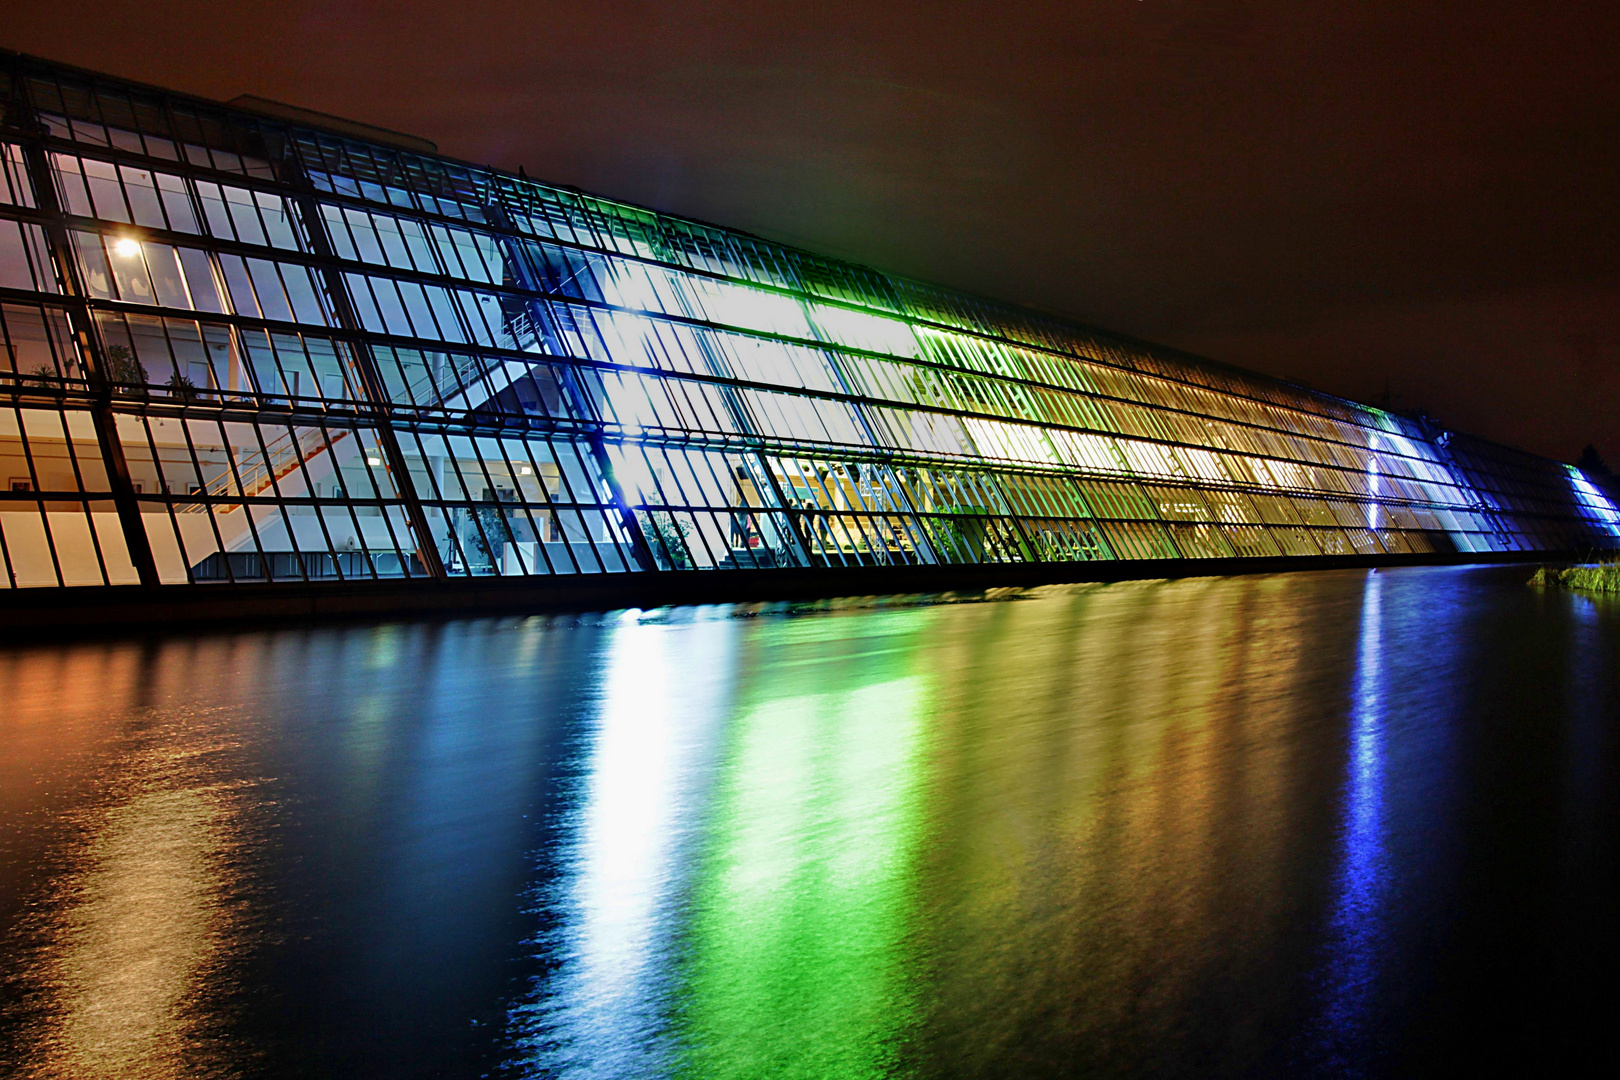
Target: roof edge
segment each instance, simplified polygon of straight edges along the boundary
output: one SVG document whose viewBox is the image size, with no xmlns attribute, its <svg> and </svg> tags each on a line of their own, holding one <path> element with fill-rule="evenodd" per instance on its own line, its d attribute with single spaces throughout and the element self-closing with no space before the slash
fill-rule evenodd
<svg viewBox="0 0 1620 1080">
<path fill-rule="evenodd" d="M 379 142 L 418 152 L 439 156 L 438 143 L 425 138 L 336 115 L 251 94 L 243 93 L 222 103 L 229 108 L 253 113 L 305 127 L 314 127 L 372 142 Z"/>
</svg>

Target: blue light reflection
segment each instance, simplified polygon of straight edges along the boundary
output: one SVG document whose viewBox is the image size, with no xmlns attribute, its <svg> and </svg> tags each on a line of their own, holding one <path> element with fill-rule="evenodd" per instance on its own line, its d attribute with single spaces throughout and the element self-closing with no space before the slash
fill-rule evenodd
<svg viewBox="0 0 1620 1080">
<path fill-rule="evenodd" d="M 1350 727 L 1350 747 L 1341 830 L 1341 862 L 1335 885 L 1335 907 L 1330 923 L 1325 1002 L 1320 1029 L 1325 1064 L 1341 1076 L 1353 1061 L 1366 1059 L 1357 1050 L 1366 1026 L 1385 929 L 1385 906 L 1389 863 L 1385 837 L 1386 697 L 1382 633 L 1382 596 L 1384 575 L 1370 571 L 1364 588 Z"/>
</svg>

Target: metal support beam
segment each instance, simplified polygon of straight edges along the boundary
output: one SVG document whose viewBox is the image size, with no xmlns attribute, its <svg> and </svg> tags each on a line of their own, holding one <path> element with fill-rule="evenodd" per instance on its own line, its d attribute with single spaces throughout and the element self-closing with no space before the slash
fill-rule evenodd
<svg viewBox="0 0 1620 1080">
<path fill-rule="evenodd" d="M 563 349 L 556 349 L 560 363 L 562 389 L 577 416 L 592 425 L 587 444 L 619 517 L 622 528 L 630 542 L 633 557 L 641 570 L 656 572 L 658 565 L 646 536 L 613 471 L 601 432 L 601 419 L 590 396 L 578 380 L 578 367 L 569 362 Z M 490 202 L 483 208 L 491 223 L 503 230 L 499 238 L 505 260 L 516 282 L 522 288 L 536 293 L 544 291 L 534 279 L 526 260 L 509 233 L 515 231 L 503 207 Z M 538 333 L 548 333 L 552 315 L 542 307 L 542 300 L 523 299 L 525 312 Z"/>
<path fill-rule="evenodd" d="M 391 421 L 391 402 L 369 346 L 361 336 L 365 329 L 356 314 L 341 273 L 335 267 L 336 256 L 313 194 L 313 188 L 290 147 L 276 163 L 284 181 L 295 190 L 293 201 L 306 236 L 319 259 L 317 268 L 340 328 L 355 336 L 345 344 L 365 396 L 377 407 L 377 435 L 394 485 L 403 503 L 416 546 L 415 553 L 429 577 L 442 579 L 448 576 Z"/>
<path fill-rule="evenodd" d="M 13 97 L 6 110 L 4 126 L 7 138 L 20 143 L 37 205 L 43 217 L 42 226 L 61 293 L 66 302 L 67 318 L 91 392 L 88 409 L 106 467 L 111 497 L 117 512 L 127 551 L 142 587 L 152 588 L 161 583 L 111 406 L 113 390 L 98 329 L 87 303 L 87 294 L 77 266 L 44 142 L 48 131 L 38 121 L 27 95 L 27 84 L 20 63 L 13 72 Z"/>
<path fill-rule="evenodd" d="M 815 566 L 814 551 L 798 510 L 791 503 L 781 487 L 765 454 L 756 452 L 750 455 L 766 480 L 789 528 L 791 538 L 797 549 L 803 565 L 807 567 Z"/>
</svg>

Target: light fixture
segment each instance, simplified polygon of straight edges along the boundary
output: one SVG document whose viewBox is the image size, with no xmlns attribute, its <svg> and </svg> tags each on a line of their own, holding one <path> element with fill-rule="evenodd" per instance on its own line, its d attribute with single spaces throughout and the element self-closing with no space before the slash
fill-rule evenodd
<svg viewBox="0 0 1620 1080">
<path fill-rule="evenodd" d="M 115 253 L 122 257 L 131 258 L 139 255 L 141 251 L 141 245 L 136 239 L 125 237 L 116 241 L 114 248 Z"/>
<path fill-rule="evenodd" d="M 378 457 L 368 455 L 366 459 L 368 465 L 373 466 L 379 466 L 381 463 Z"/>
<path fill-rule="evenodd" d="M 523 466 L 519 469 L 520 475 L 532 475 L 532 468 L 529 466 Z"/>
</svg>

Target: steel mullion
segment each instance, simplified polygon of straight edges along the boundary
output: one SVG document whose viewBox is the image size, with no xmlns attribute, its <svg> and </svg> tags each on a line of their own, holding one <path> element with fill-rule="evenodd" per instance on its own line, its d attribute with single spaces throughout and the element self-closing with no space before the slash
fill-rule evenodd
<svg viewBox="0 0 1620 1080">
<path fill-rule="evenodd" d="M 585 539 L 600 567 L 606 572 L 606 564 L 589 535 L 589 528 L 585 526 L 583 513 L 573 495 L 572 487 L 566 479 L 566 467 L 557 455 L 555 447 L 549 435 L 541 432 L 537 439 L 547 447 L 550 461 L 556 466 L 558 475 L 558 488 L 547 487 L 543 470 L 534 452 L 534 439 L 521 435 L 518 440 L 531 464 L 537 484 L 545 499 L 543 517 L 556 525 L 565 553 L 576 574 L 584 572 L 568 538 L 566 524 L 557 509 L 557 495 L 561 489 L 567 493 L 575 517 L 585 531 Z M 555 564 L 545 549 L 548 542 L 543 531 L 537 537 L 537 546 L 551 573 L 556 574 Z"/>
<path fill-rule="evenodd" d="M 681 482 L 680 472 L 676 460 L 671 454 L 672 446 L 665 444 L 652 445 L 642 444 L 644 451 L 656 450 L 668 468 L 668 486 L 678 497 L 679 501 L 672 503 L 665 489 L 667 483 L 659 477 L 655 467 L 652 478 L 666 509 L 672 512 L 678 511 L 687 514 L 696 520 L 696 515 L 708 507 L 692 501 Z M 682 446 L 672 448 L 682 457 L 690 453 L 703 453 L 703 451 Z M 687 543 L 689 557 L 694 554 Z M 646 458 L 650 464 L 653 459 L 650 455 Z M 708 548 L 706 541 L 703 546 L 707 552 Z"/>
<path fill-rule="evenodd" d="M 810 546 L 804 534 L 798 510 L 792 506 L 791 501 L 783 492 L 771 467 L 771 458 L 762 451 L 746 451 L 738 456 L 752 459 L 757 463 L 770 487 L 793 541 L 804 558 L 806 568 L 814 565 Z"/>
<path fill-rule="evenodd" d="M 492 567 L 496 556 L 477 512 L 476 501 L 466 482 L 466 476 L 461 467 L 459 458 L 454 452 L 450 437 L 445 437 L 446 462 L 454 468 L 458 483 L 465 501 L 467 512 L 477 534 L 482 540 L 486 552 L 490 552 Z M 466 558 L 465 545 L 461 545 L 466 574 L 470 577 L 475 576 L 471 564 Z M 477 437 L 470 434 L 462 437 L 472 440 Z M 452 533 L 455 532 L 452 521 Z"/>
<path fill-rule="evenodd" d="M 739 518 L 750 523 L 750 527 L 759 532 L 762 544 L 764 539 L 763 530 L 755 519 L 763 515 L 747 505 L 734 466 L 730 464 L 723 452 L 718 454 L 705 450 L 695 451 L 707 470 L 709 477 L 715 484 L 721 500 L 721 506 L 708 508 L 709 515 L 719 523 L 719 514 L 724 513 L 726 528 L 721 531 L 726 544 L 726 556 L 731 557 L 730 537 L 736 533 Z M 686 460 L 701 494 L 703 483 L 697 469 L 691 465 L 689 452 Z M 758 560 L 746 542 L 747 535 L 745 531 L 743 546 L 751 563 L 758 569 Z M 722 463 L 725 476 L 723 480 L 715 467 L 716 457 Z M 733 500 L 728 493 L 735 487 L 738 496 Z"/>
<path fill-rule="evenodd" d="M 86 303 L 87 291 L 82 284 L 43 139 L 19 141 L 35 192 L 35 202 L 49 219 L 44 226 L 47 253 L 53 262 L 81 366 L 94 393 L 90 413 L 108 476 L 110 492 L 125 536 L 126 549 L 142 586 L 153 587 L 158 583 L 158 575 L 116 432 L 110 406 L 111 394 L 94 315 Z M 16 98 L 29 117 L 34 113 L 25 83 Z M 23 78 L 21 61 L 15 63 L 13 81 Z M 57 561 L 54 540 L 50 541 L 53 561 Z M 64 579 L 58 566 L 59 584 Z"/>
<path fill-rule="evenodd" d="M 503 529 L 508 534 L 512 533 L 511 524 L 501 506 L 499 491 L 478 444 L 478 435 L 470 433 L 467 437 L 474 457 L 489 487 L 490 496 Z M 491 553 L 492 563 L 496 576 L 505 576 L 501 564 L 504 560 L 504 546 L 507 541 L 503 539 L 501 552 L 497 555 L 485 537 Z M 519 554 L 520 565 L 524 562 Z"/>
<path fill-rule="evenodd" d="M 29 434 L 23 418 L 23 410 L 17 406 L 13 406 L 19 430 L 19 439 L 35 497 L 34 501 L 40 517 L 57 582 L 59 587 L 65 587 L 65 580 L 62 574 L 52 532 L 49 521 L 37 468 L 33 458 Z"/>
<path fill-rule="evenodd" d="M 163 461 L 154 438 L 149 417 L 143 414 L 137 414 L 133 417 L 139 424 L 151 453 L 157 485 L 161 489 L 153 494 L 162 497 L 164 510 L 168 517 L 182 564 L 186 572 L 188 585 L 196 585 L 196 581 L 189 561 L 190 555 L 183 540 L 175 511 L 173 495 L 169 485 Z"/>
<path fill-rule="evenodd" d="M 848 537 L 848 530 L 843 520 L 846 511 L 838 507 L 840 499 L 834 497 L 833 490 L 827 485 L 827 477 L 833 476 L 833 461 L 827 461 L 828 469 L 825 475 L 820 472 L 817 461 L 812 459 L 810 477 L 811 481 L 819 487 L 827 499 L 827 508 L 821 511 L 821 517 L 828 522 L 828 533 L 838 557 L 840 565 L 848 565 L 850 561 L 843 549 L 844 542 Z"/>
<path fill-rule="evenodd" d="M 201 505 L 201 512 L 207 516 L 216 540 L 216 549 L 226 569 L 226 577 L 231 584 L 235 584 L 234 572 L 229 563 L 228 552 L 214 512 L 212 503 L 208 501 L 207 488 L 207 478 L 200 461 L 190 427 L 193 420 L 182 414 L 177 420 L 191 459 L 198 484 L 197 500 Z M 190 560 L 192 554 L 185 549 L 183 538 L 178 538 L 184 559 Z M 206 420 L 194 421 L 205 424 Z M 190 570 L 188 561 L 188 575 Z"/>
<path fill-rule="evenodd" d="M 376 428 L 378 442 L 394 476 L 393 487 L 403 503 L 412 529 L 416 534 L 416 551 L 428 576 L 443 579 L 445 572 L 434 543 L 431 528 L 416 493 L 398 438 L 389 418 L 389 398 L 386 387 L 372 360 L 369 345 L 361 339 L 351 346 L 352 360 L 366 395 L 383 414 Z M 354 313 L 345 275 L 335 267 L 336 260 L 315 200 L 303 188 L 308 187 L 308 180 L 296 158 L 287 164 L 295 173 L 287 181 L 296 193 L 292 202 L 314 249 L 322 257 L 324 284 L 338 324 L 358 332 L 364 327 Z"/>
<path fill-rule="evenodd" d="M 535 537 L 535 545 L 540 561 L 544 562 L 546 575 L 555 575 L 555 569 L 546 551 L 541 527 L 535 516 L 534 508 L 523 491 L 520 474 L 514 473 L 513 482 L 518 499 L 513 505 L 521 508 Z M 513 470 L 522 467 L 514 461 L 510 443 L 514 441 L 524 448 L 524 454 L 532 461 L 532 455 L 529 451 L 527 440 L 518 434 L 511 439 L 499 438 L 495 440 L 508 469 Z M 543 489 L 544 485 L 537 466 L 531 465 L 536 484 Z M 526 571 L 531 574 L 540 574 L 539 564 L 535 563 L 534 569 Z M 519 550 L 520 562 L 526 562 Z"/>
<path fill-rule="evenodd" d="M 558 468 L 559 481 L 567 493 L 576 519 L 585 533 L 586 542 L 604 573 L 608 571 L 608 564 L 592 536 L 583 508 L 588 505 L 591 513 L 605 528 L 609 524 L 608 511 L 618 508 L 603 504 L 600 492 L 593 492 L 589 504 L 582 503 L 575 491 L 573 483 L 569 480 L 567 467 L 557 453 L 553 437 L 546 433 L 543 437 Z M 588 446 L 582 455 L 578 441 L 569 438 L 567 445 L 585 480 L 590 481 L 588 461 L 600 468 L 597 457 Z M 627 553 L 620 544 L 609 535 L 608 540 L 612 542 L 617 560 L 627 569 L 637 561 L 633 552 Z M 568 544 L 566 525 L 554 508 L 553 512 L 562 526 L 563 542 Z M 579 567 L 570 543 L 568 550 L 570 559 Z"/>
<path fill-rule="evenodd" d="M 698 528 L 698 540 L 709 555 L 712 562 L 717 564 L 719 560 L 714 558 L 714 553 L 702 535 L 702 529 L 698 522 L 700 513 L 708 512 L 712 518 L 712 507 L 693 503 L 684 488 L 675 459 L 671 456 L 669 446 L 660 446 L 659 451 L 670 470 L 671 482 L 682 503 L 682 512 L 687 514 Z M 696 453 L 706 456 L 705 452 L 681 448 L 679 454 L 684 463 L 690 470 L 689 454 Z M 687 547 L 687 554 L 696 569 L 696 557 L 691 545 L 677 529 L 677 534 L 681 535 L 681 542 Z M 654 483 L 662 489 L 662 483 L 654 472 Z M 695 470 L 691 470 L 694 482 L 696 482 Z"/>
<path fill-rule="evenodd" d="M 0 519 L 0 561 L 4 561 L 9 588 L 14 589 L 18 588 L 15 570 L 9 554 L 9 549 L 5 536 L 6 531 L 3 525 L 3 519 Z"/>
<path fill-rule="evenodd" d="M 1204 421 L 1211 419 L 1209 415 L 1178 406 L 1114 394 L 1078 390 L 1064 385 L 1047 383 L 997 372 L 988 372 L 971 369 L 964 371 L 925 357 L 901 357 L 831 341 L 821 336 L 810 339 L 802 339 L 774 332 L 724 324 L 669 312 L 630 308 L 582 297 L 547 292 L 518 297 L 524 299 L 545 299 L 553 302 L 570 303 L 588 308 L 626 313 L 637 317 L 650 318 L 701 327 L 716 331 L 772 340 L 807 348 L 817 349 L 840 356 L 860 356 L 903 366 L 956 372 L 987 381 L 992 385 L 1005 384 L 1035 387 L 1052 392 L 1148 410 L 1149 415 L 1166 414 L 1185 416 Z M 450 290 L 486 291 L 501 294 L 520 294 L 532 292 L 503 284 L 491 284 L 417 272 L 385 264 L 380 265 L 341 259 L 331 256 L 346 273 L 359 273 L 370 281 L 380 276 L 383 280 L 408 281 L 421 285 L 434 284 Z M 1342 438 L 1329 438 L 1314 432 L 1301 432 L 1270 424 L 1228 416 L 1215 417 L 1224 425 L 1268 432 L 1278 436 L 1348 447 L 1355 450 L 1364 450 L 1365 446 Z M 275 253 L 275 261 L 311 266 L 318 266 L 321 256 L 229 241 L 218 241 L 215 237 L 219 252 L 261 258 L 265 252 Z M 1186 445 L 1197 449 L 1219 451 L 1229 448 L 1204 444 L 1187 443 L 1160 435 L 1137 436 L 1149 441 L 1172 445 Z M 101 219 L 73 218 L 78 231 L 105 231 Z M 1029 423 L 1052 424 L 1044 420 L 981 410 L 978 414 Z M 195 246 L 197 239 L 187 234 L 180 234 L 185 240 L 157 237 L 159 242 L 176 243 L 180 246 Z M 1307 459 L 1292 458 L 1273 453 L 1265 456 L 1316 465 L 1320 463 Z M 1117 369 L 1140 377 L 1153 378 L 1158 376 L 1129 369 Z M 858 406 L 871 399 L 846 391 Z M 454 307 L 461 321 L 469 318 L 458 302 Z M 428 310 L 435 327 L 439 325 L 438 316 L 429 303 Z M 414 319 L 401 296 L 402 308 L 414 324 Z M 1058 354 L 1069 359 L 1079 359 L 1083 362 L 1099 362 L 1089 358 L 1084 359 Z M 906 402 L 926 408 L 938 408 L 919 402 Z M 1304 410 L 1294 410 L 1304 415 L 1318 416 Z M 249 276 L 250 285 L 256 290 L 258 285 Z M 1335 468 L 1337 462 L 1321 463 Z M 840 371 L 839 365 L 835 361 L 833 370 Z M 1111 431 L 1111 435 L 1129 434 Z M 77 227 L 79 222 L 85 223 L 83 228 Z"/>
<path fill-rule="evenodd" d="M 78 458 L 76 443 L 67 424 L 67 412 L 59 409 L 55 414 L 62 427 L 66 455 L 71 465 L 75 483 L 80 494 L 80 508 L 83 513 L 104 585 L 112 585 L 90 505 L 91 499 Z"/>
<path fill-rule="evenodd" d="M 248 424 L 253 431 L 263 459 L 265 472 L 293 553 L 297 557 L 301 575 L 307 583 L 311 578 L 304 552 L 300 549 L 286 496 L 280 491 L 279 480 L 264 438 L 263 425 L 259 423 Z M 303 450 L 294 426 L 289 419 L 288 424 L 289 445 L 299 465 L 303 466 Z M 248 496 L 247 490 L 242 490 L 244 498 Z M 328 550 L 331 550 L 330 539 L 328 535 Z M 323 535 L 325 530 L 323 521 L 322 526 Z"/>
<path fill-rule="evenodd" d="M 524 454 L 528 457 L 527 441 L 521 434 L 515 433 L 509 437 L 495 437 L 494 442 L 512 476 L 516 499 L 511 505 L 521 511 L 535 537 L 536 550 L 539 557 L 531 570 L 527 568 L 530 560 L 524 558 L 519 547 L 518 551 L 520 563 L 525 565 L 527 574 L 534 575 L 540 574 L 539 561 L 543 561 L 546 568 L 544 572 L 549 575 L 555 573 L 551 561 L 545 551 L 541 528 L 535 517 L 533 506 L 524 493 L 519 471 L 521 466 L 514 458 L 510 443 L 515 442 L 525 448 Z M 536 483 L 543 487 L 537 468 L 533 473 Z M 514 533 L 513 542 L 515 546 L 519 543 Z"/>
<path fill-rule="evenodd" d="M 400 557 L 404 576 L 412 577 L 406 557 L 404 547 L 394 526 L 389 510 L 403 501 L 399 499 L 399 486 L 393 484 L 393 497 L 384 497 L 381 489 L 376 487 L 376 479 L 365 456 L 367 452 L 361 436 L 363 432 L 375 432 L 373 427 L 344 428 L 339 438 L 348 437 L 353 439 L 357 451 L 361 456 L 364 469 L 378 497 L 384 499 L 379 510 L 394 553 Z M 319 423 L 333 466 L 333 472 L 344 492 L 345 503 L 356 530 L 356 534 L 374 579 L 381 577 L 370 549 L 365 540 L 364 531 L 354 506 L 354 500 L 341 480 L 341 471 L 336 455 L 336 441 L 331 436 L 327 422 L 323 419 Z M 425 542 L 431 546 L 433 541 L 430 533 Z M 427 564 L 423 561 L 424 573 Z M 422 458 L 426 466 L 425 453 Z"/>
<path fill-rule="evenodd" d="M 267 581 L 274 582 L 275 577 L 268 555 L 260 538 L 252 508 L 259 503 L 249 501 L 253 497 L 248 495 L 247 488 L 242 479 L 236 453 L 223 419 L 215 419 L 214 424 L 219 430 L 222 449 L 227 465 L 228 474 L 235 482 L 241 508 L 256 552 L 260 558 L 262 570 Z M 206 499 L 210 497 L 204 481 L 202 493 Z M 245 426 L 251 426 L 257 432 L 257 423 L 248 422 Z"/>
<path fill-rule="evenodd" d="M 556 518 L 550 493 L 547 489 L 543 472 L 534 455 L 530 439 L 520 433 L 515 439 L 529 462 L 536 485 L 545 497 L 545 508 L 542 512 L 542 518 L 549 514 L 549 520 L 556 520 L 562 533 L 560 518 Z M 548 575 L 556 576 L 555 564 L 546 550 L 544 531 L 536 521 L 533 507 L 524 501 L 532 528 L 536 530 L 536 548 L 546 566 Z M 569 558 L 578 573 L 578 562 L 570 550 Z M 503 448 L 503 454 L 511 464 L 511 452 Z M 559 464 L 559 475 L 563 472 Z"/>
<path fill-rule="evenodd" d="M 341 505 L 349 515 L 373 581 L 381 577 L 369 548 L 365 541 L 364 532 L 354 505 L 354 500 L 342 478 L 340 464 L 337 459 L 335 444 L 328 426 L 324 420 L 318 423 L 326 451 L 332 464 L 335 499 L 341 493 Z M 324 521 L 325 505 L 321 503 L 319 495 L 313 490 L 313 482 L 305 463 L 306 484 L 311 484 L 316 513 L 322 520 L 322 527 L 334 556 L 335 566 L 337 550 Z M 408 578 L 409 570 L 403 563 L 403 552 L 384 505 L 381 511 L 396 555 L 402 556 L 402 568 Z M 366 452 L 359 440 L 359 429 L 345 428 L 340 436 L 353 438 L 360 453 Z"/>
<path fill-rule="evenodd" d="M 434 498 L 430 500 L 446 527 L 448 542 L 459 559 L 467 576 L 472 576 L 465 547 L 455 527 L 454 517 L 449 511 L 455 508 L 445 493 L 442 478 L 433 475 L 428 449 L 421 439 L 424 433 L 420 428 L 406 427 L 405 432 L 415 443 L 422 456 L 427 476 L 434 489 Z M 442 447 L 446 462 L 453 460 L 450 441 L 452 434 L 446 430 L 425 432 Z M 432 542 L 430 534 L 428 543 Z"/>
<path fill-rule="evenodd" d="M 534 366 L 538 362 L 554 367 L 559 360 L 576 367 L 608 371 L 624 371 L 809 398 L 901 410 L 913 409 L 957 418 L 976 417 L 996 421 L 1010 420 L 1020 426 L 1066 431 L 1112 439 L 1124 438 L 1157 446 L 1177 447 L 1312 468 L 1326 469 L 1342 475 L 1361 471 L 1329 461 L 1302 460 L 1264 451 L 1183 443 L 1159 437 L 1102 429 L 1077 428 L 1042 420 L 1005 417 L 916 401 L 875 399 L 836 392 L 619 364 L 576 357 L 547 357 L 537 361 L 535 354 L 483 346 L 446 342 L 440 351 L 463 350 L 473 354 Z M 230 320 L 236 325 L 292 334 L 308 334 L 305 324 L 238 315 L 232 316 L 107 300 L 90 301 L 90 308 L 207 322 Z M 400 335 L 345 332 L 341 328 L 323 327 L 324 335 L 344 342 L 371 339 L 420 350 L 423 340 Z M 1231 426 L 1276 433 L 1273 429 L 1234 420 Z M 1454 490 L 1457 485 L 1435 481 L 1421 481 Z M 870 448 L 881 450 L 888 448 L 881 441 Z M 1392 456 L 1401 460 L 1414 460 L 1401 453 Z M 1330 443 L 1355 449 L 1354 443 Z M 982 457 L 976 460 L 1001 460 Z"/>
<path fill-rule="evenodd" d="M 1094 364 L 1143 378 L 1277 407 L 1336 423 L 1346 423 L 1362 429 L 1376 431 L 1375 425 L 1295 405 L 1280 405 L 1255 395 L 1167 376 L 1159 372 L 1115 364 L 1098 357 L 1084 356 L 1057 348 L 1024 342 L 965 326 L 959 326 L 923 318 L 910 311 L 878 311 L 868 306 L 792 288 L 718 273 L 690 265 L 651 258 L 601 245 L 593 246 L 572 242 L 560 237 L 536 237 L 512 228 L 511 235 L 523 240 L 556 244 L 573 249 L 653 265 L 798 298 L 813 296 L 816 302 L 881 317 L 893 317 L 929 328 L 1028 349 L 1063 360 Z M 499 235 L 503 230 L 496 228 L 478 228 L 466 220 L 437 214 L 419 207 L 413 212 L 416 216 L 433 219 L 447 226 Z M 229 176 L 233 182 L 248 188 L 260 187 L 273 194 L 281 193 L 275 182 L 240 174 L 220 171 L 214 175 Z M 320 192 L 320 198 L 351 203 L 372 213 L 375 204 L 362 198 L 334 192 Z M 98 150 L 116 152 L 105 156 L 129 156 L 194 170 L 189 161 L 173 162 L 160 158 L 148 158 L 110 147 L 94 147 Z M 64 151 L 83 156 L 84 144 L 62 139 Z M 1100 333 L 1090 328 L 1076 328 L 1082 333 L 1094 337 Z M 1352 402 L 1346 402 L 1352 412 L 1359 412 L 1361 407 Z M 1121 339 L 1121 344 L 1141 348 L 1135 343 Z M 400 208 L 385 204 L 397 214 Z M 1111 341 L 1116 335 L 1104 334 Z"/>
<path fill-rule="evenodd" d="M 401 494 L 401 485 L 388 462 L 388 456 L 377 426 L 357 426 L 347 429 L 349 436 L 353 438 L 359 458 L 360 467 L 366 476 L 376 498 L 383 501 L 383 512 L 384 526 L 396 551 L 403 550 L 387 512 L 387 506 L 405 502 Z M 372 433 L 378 445 L 379 464 L 374 466 L 362 438 L 363 431 Z M 389 495 L 384 493 L 384 487 L 378 483 L 378 468 L 388 480 Z M 399 457 L 408 472 L 408 462 L 401 447 Z M 327 429 L 323 420 L 320 424 L 323 434 Z M 336 459 L 334 450 L 333 463 L 336 472 Z M 431 545 L 432 541 L 430 534 L 426 542 Z M 424 570 L 428 563 L 423 560 Z M 363 528 L 360 535 L 363 541 Z"/>
<path fill-rule="evenodd" d="M 870 460 L 895 463 L 920 462 L 939 467 L 972 471 L 1061 477 L 1067 480 L 1118 482 L 1129 479 L 1116 471 L 1100 473 L 1069 465 L 1050 466 L 963 459 L 903 449 L 875 451 L 870 447 L 817 443 L 798 443 L 788 440 L 699 435 L 697 443 L 717 448 L 764 449 L 778 448 L 794 453 L 818 453 L 834 447 L 852 455 L 852 460 Z M 1208 481 L 1189 485 L 1185 479 L 1147 481 L 1212 490 L 1224 490 L 1314 498 L 1325 501 L 1366 502 L 1366 497 L 1342 492 L 1311 492 L 1298 489 Z M 268 413 L 278 417 L 285 415 L 278 409 L 244 411 L 234 408 L 219 410 L 221 415 L 246 420 Z M 1391 496 L 1378 499 L 1380 505 L 1449 507 L 1445 504 Z M 466 424 L 450 418 L 440 421 L 424 418 L 419 421 L 427 429 L 442 427 L 461 433 L 469 430 Z M 162 402 L 142 402 L 142 411 L 161 414 L 167 410 Z M 184 406 L 183 415 L 194 415 L 204 409 L 200 406 Z M 644 433 L 642 441 L 661 442 L 666 440 L 651 433 Z M 510 431 L 515 429 L 480 425 L 474 430 Z M 546 426 L 544 421 L 528 418 L 528 424 Z M 131 403 L 120 403 L 121 412 Z M 356 421 L 367 422 L 357 414 Z M 694 441 L 688 437 L 679 441 Z"/>
<path fill-rule="evenodd" d="M 893 498 L 886 500 L 895 503 L 894 514 L 901 522 L 912 541 L 913 549 L 919 556 L 926 555 L 928 563 L 937 565 L 939 560 L 932 541 L 928 536 L 919 512 L 898 471 L 899 467 L 890 462 L 882 462 L 881 465 L 893 480 L 894 485 Z M 885 493 L 890 494 L 886 482 Z"/>
</svg>

